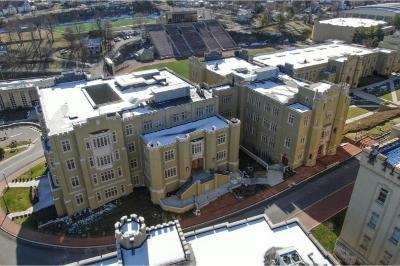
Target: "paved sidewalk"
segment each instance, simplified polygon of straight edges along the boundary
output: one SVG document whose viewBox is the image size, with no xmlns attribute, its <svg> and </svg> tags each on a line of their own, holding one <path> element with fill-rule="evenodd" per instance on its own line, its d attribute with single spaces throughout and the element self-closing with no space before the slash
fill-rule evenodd
<svg viewBox="0 0 400 266">
<path fill-rule="evenodd" d="M 369 113 L 362 114 L 358 116 L 347 119 L 345 123 L 348 124 L 353 122 L 364 118 L 369 116 L 373 115 L 373 112 L 367 112 Z"/>
<path fill-rule="evenodd" d="M 289 218 L 298 218 L 308 231 L 310 231 L 321 223 L 327 220 L 335 215 L 347 207 L 350 201 L 350 200 L 354 185 L 354 183 L 352 183 L 329 195 L 325 198 L 319 201 L 299 212 Z"/>
</svg>

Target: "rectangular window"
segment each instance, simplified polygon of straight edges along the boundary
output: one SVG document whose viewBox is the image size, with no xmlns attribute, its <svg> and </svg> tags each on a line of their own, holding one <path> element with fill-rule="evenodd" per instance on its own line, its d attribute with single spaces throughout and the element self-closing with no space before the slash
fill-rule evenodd
<svg viewBox="0 0 400 266">
<path fill-rule="evenodd" d="M 181 115 L 181 120 L 184 121 L 187 119 L 187 113 L 186 112 L 182 112 Z"/>
<path fill-rule="evenodd" d="M 74 159 L 70 159 L 66 161 L 66 165 L 68 170 L 72 170 L 76 168 Z"/>
<path fill-rule="evenodd" d="M 87 150 L 89 150 L 91 148 L 90 143 L 86 138 L 85 141 L 85 145 Z"/>
<path fill-rule="evenodd" d="M 114 153 L 114 158 L 117 162 L 120 158 L 119 150 L 115 150 Z"/>
<path fill-rule="evenodd" d="M 78 187 L 80 186 L 79 179 L 79 177 L 77 176 L 75 176 L 71 178 L 71 184 L 73 188 Z"/>
<path fill-rule="evenodd" d="M 202 153 L 202 142 L 194 142 L 196 143 L 192 143 L 192 153 L 193 155 Z"/>
<path fill-rule="evenodd" d="M 372 212 L 370 219 L 368 223 L 368 227 L 372 228 L 370 229 L 375 229 L 378 223 L 379 219 L 379 214 L 378 214 L 374 212 Z"/>
<path fill-rule="evenodd" d="M 100 177 L 102 182 L 108 181 L 114 179 L 115 177 L 113 169 L 111 169 L 100 173 Z"/>
<path fill-rule="evenodd" d="M 147 120 L 149 121 L 144 121 L 143 123 L 143 127 L 144 131 L 148 131 L 152 129 L 152 120 Z"/>
<path fill-rule="evenodd" d="M 110 155 L 106 155 L 98 157 L 97 158 L 97 166 L 100 167 L 112 164 L 113 162 L 112 156 Z"/>
<path fill-rule="evenodd" d="M 389 239 L 389 241 L 395 245 L 399 245 L 398 244 L 400 240 L 400 229 L 397 227 L 395 227 L 391 236 Z"/>
<path fill-rule="evenodd" d="M 226 134 L 222 134 L 218 135 L 217 139 L 217 143 L 218 145 L 223 144 L 226 142 Z"/>
<path fill-rule="evenodd" d="M 179 116 L 180 118 L 179 114 L 173 114 L 173 119 L 172 117 L 173 123 L 175 123 L 179 122 Z"/>
<path fill-rule="evenodd" d="M 119 186 L 121 187 L 121 193 L 124 194 L 125 192 L 125 186 L 123 185 Z"/>
<path fill-rule="evenodd" d="M 172 168 L 165 169 L 164 172 L 164 178 L 168 178 L 177 176 L 177 171 L 176 167 L 172 167 Z"/>
<path fill-rule="evenodd" d="M 266 103 L 264 107 L 265 112 L 270 113 L 271 111 L 271 105 L 268 103 Z"/>
<path fill-rule="evenodd" d="M 307 115 L 304 119 L 304 126 L 308 126 L 310 117 L 308 116 Z"/>
<path fill-rule="evenodd" d="M 117 136 L 116 131 L 113 131 L 112 134 L 112 140 L 115 144 L 117 141 Z"/>
<path fill-rule="evenodd" d="M 60 143 L 62 144 L 62 148 L 64 152 L 67 152 L 71 150 L 71 148 L 69 140 L 64 140 Z"/>
<path fill-rule="evenodd" d="M 134 133 L 134 128 L 132 124 L 129 124 L 125 126 L 125 132 L 126 136 L 132 136 Z"/>
<path fill-rule="evenodd" d="M 83 194 L 79 194 L 75 196 L 76 204 L 79 205 L 83 204 L 84 201 Z"/>
<path fill-rule="evenodd" d="M 293 114 L 291 113 L 289 113 L 288 116 L 288 121 L 287 122 L 291 125 L 293 125 L 294 121 L 294 117 L 295 118 Z"/>
<path fill-rule="evenodd" d="M 383 265 L 389 265 L 392 257 L 392 254 L 385 250 L 379 263 Z"/>
<path fill-rule="evenodd" d="M 231 102 L 232 100 L 232 95 L 226 95 L 221 97 L 221 101 L 223 104 L 227 104 Z"/>
<path fill-rule="evenodd" d="M 381 188 L 379 192 L 378 196 L 376 200 L 376 202 L 380 204 L 380 205 L 384 205 L 385 202 L 388 194 L 388 190 L 387 190 L 383 188 Z"/>
<path fill-rule="evenodd" d="M 117 169 L 118 177 L 122 177 L 123 174 L 122 171 L 121 167 L 118 167 Z"/>
<path fill-rule="evenodd" d="M 225 150 L 217 152 L 217 161 L 223 160 L 226 159 L 226 155 L 227 151 Z"/>
<path fill-rule="evenodd" d="M 204 108 L 202 107 L 197 107 L 196 109 L 196 113 L 197 117 L 202 117 L 204 112 Z"/>
<path fill-rule="evenodd" d="M 279 108 L 277 107 L 273 107 L 273 116 L 278 116 L 279 114 Z"/>
<path fill-rule="evenodd" d="M 104 190 L 104 194 L 106 199 L 112 198 L 118 195 L 118 192 L 116 187 L 111 187 L 113 188 L 109 188 Z"/>
<path fill-rule="evenodd" d="M 207 105 L 206 108 L 206 114 L 210 114 L 214 113 L 214 105 Z"/>
<path fill-rule="evenodd" d="M 129 143 L 128 144 L 128 152 L 131 153 L 135 151 L 135 143 L 133 142 Z"/>
<path fill-rule="evenodd" d="M 263 120 L 263 126 L 267 128 L 268 130 L 270 126 L 270 123 L 265 117 Z"/>
<path fill-rule="evenodd" d="M 138 163 L 137 159 L 134 159 L 130 160 L 130 168 L 132 169 L 136 169 L 138 167 Z"/>
<path fill-rule="evenodd" d="M 175 154 L 174 149 L 170 149 L 172 150 L 165 151 L 164 154 L 164 161 L 166 162 L 175 160 Z"/>
<path fill-rule="evenodd" d="M 103 136 L 93 139 L 93 147 L 95 148 L 99 148 L 109 145 L 110 141 L 109 140 L 109 136 Z"/>
<path fill-rule="evenodd" d="M 288 137 L 285 138 L 284 146 L 289 149 L 291 146 L 292 139 Z"/>
<path fill-rule="evenodd" d="M 97 198 L 97 202 L 98 200 L 100 203 L 101 199 L 101 194 L 102 193 L 98 192 L 96 194 Z"/>
<path fill-rule="evenodd" d="M 303 144 L 305 143 L 305 137 L 302 137 L 300 141 L 302 145 Z"/>
<path fill-rule="evenodd" d="M 94 167 L 94 164 L 93 157 L 89 157 L 89 163 L 90 167 Z"/>
<path fill-rule="evenodd" d="M 137 175 L 133 177 L 133 185 L 136 186 L 140 185 L 140 183 L 139 176 Z"/>
<path fill-rule="evenodd" d="M 363 250 L 367 251 L 370 243 L 371 239 L 369 236 L 365 235 L 364 235 L 362 240 L 360 246 Z"/>
<path fill-rule="evenodd" d="M 98 183 L 97 175 L 95 174 L 92 175 L 93 184 L 95 185 L 99 184 Z"/>
</svg>

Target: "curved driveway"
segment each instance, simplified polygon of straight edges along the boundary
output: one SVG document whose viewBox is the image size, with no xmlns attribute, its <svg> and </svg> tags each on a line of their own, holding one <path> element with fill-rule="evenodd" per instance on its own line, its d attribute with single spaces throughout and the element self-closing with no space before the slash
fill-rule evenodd
<svg viewBox="0 0 400 266">
<path fill-rule="evenodd" d="M 29 146 L 28 150 L 14 156 L 8 159 L 9 160 L 0 161 L 0 180 L 3 179 L 3 173 L 7 177 L 15 173 L 22 168 L 43 157 L 43 151 L 41 142 L 40 138 L 41 134 L 36 128 L 27 126 L 21 126 L 19 127 L 15 127 L 4 129 L 0 131 L 0 138 L 7 134 L 8 139 L 5 141 L 1 141 L 0 144 L 2 146 L 8 145 L 11 140 L 27 140 L 31 139 L 34 143 Z"/>
</svg>

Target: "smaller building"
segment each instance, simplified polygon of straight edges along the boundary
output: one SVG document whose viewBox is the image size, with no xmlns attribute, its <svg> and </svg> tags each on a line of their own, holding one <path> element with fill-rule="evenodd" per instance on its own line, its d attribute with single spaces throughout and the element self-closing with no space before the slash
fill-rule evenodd
<svg viewBox="0 0 400 266">
<path fill-rule="evenodd" d="M 400 254 L 399 250 L 400 240 L 400 218 L 399 213 L 400 191 L 400 139 L 395 137 L 385 143 L 378 145 L 379 144 L 364 149 L 360 161 L 360 167 L 340 236 L 336 244 L 335 251 L 336 255 L 347 264 L 384 265 L 396 265 L 400 264 Z"/>
<path fill-rule="evenodd" d="M 330 39 L 335 39 L 342 40 L 348 43 L 352 43 L 354 36 L 358 28 L 370 29 L 376 27 L 381 27 L 384 32 L 388 34 L 394 30 L 394 26 L 388 26 L 386 22 L 381 20 L 377 20 L 361 18 L 335 18 L 327 20 L 316 21 L 313 28 L 312 39 L 315 42 L 323 42 Z"/>
<path fill-rule="evenodd" d="M 88 38 L 86 41 L 86 47 L 88 50 L 89 54 L 93 56 L 94 55 L 98 55 L 101 53 L 102 49 L 102 39 L 100 38 Z"/>
<path fill-rule="evenodd" d="M 166 22 L 169 23 L 175 23 L 192 22 L 196 22 L 197 20 L 197 10 L 174 10 L 172 11 L 166 12 Z"/>
<path fill-rule="evenodd" d="M 265 215 L 261 215 L 231 223 L 224 223 L 184 233 L 178 221 L 174 221 L 150 227 L 146 226 L 144 218 L 133 214 L 128 217 L 124 216 L 115 225 L 115 232 L 117 251 L 109 254 L 104 257 L 97 257 L 78 262 L 79 265 L 101 264 L 106 265 L 243 265 L 333 265 L 337 263 L 310 234 L 306 232 L 297 220 L 291 220 L 284 223 L 272 225 Z"/>
</svg>

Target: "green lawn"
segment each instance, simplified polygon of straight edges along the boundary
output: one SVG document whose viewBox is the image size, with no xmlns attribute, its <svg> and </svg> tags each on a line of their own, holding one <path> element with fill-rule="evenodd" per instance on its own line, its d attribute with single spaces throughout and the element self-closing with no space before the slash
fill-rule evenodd
<svg viewBox="0 0 400 266">
<path fill-rule="evenodd" d="M 390 92 L 388 93 L 383 95 L 378 98 L 380 98 L 384 100 L 391 101 L 393 101 L 392 94 L 392 92 Z"/>
<path fill-rule="evenodd" d="M 140 19 L 142 18 L 124 18 L 112 21 L 111 22 L 112 28 L 118 28 L 132 26 L 143 24 L 146 24 L 155 23 L 155 19 L 146 18 Z M 82 32 L 88 32 L 92 30 L 96 30 L 98 25 L 94 22 L 88 22 L 86 23 L 81 23 L 66 25 L 62 25 L 58 26 L 55 28 L 55 32 L 63 33 L 67 27 L 72 27 L 70 28 L 74 29 L 76 25 L 79 25 L 81 33 Z"/>
<path fill-rule="evenodd" d="M 21 187 L 23 188 L 17 187 L 19 188 L 10 188 L 6 190 L 1 200 L 0 204 L 2 209 L 4 210 L 8 209 L 9 212 L 14 212 L 23 211 L 27 209 L 32 206 L 32 203 L 30 197 L 30 188 L 28 187 Z"/>
<path fill-rule="evenodd" d="M 347 119 L 359 116 L 369 112 L 369 110 L 355 106 L 351 106 L 348 111 L 347 118 Z"/>
<path fill-rule="evenodd" d="M 342 228 L 346 212 L 346 210 L 344 210 L 339 213 L 333 217 L 323 223 L 322 223 L 316 227 L 311 231 L 312 234 L 319 242 L 328 252 L 333 253 L 333 252 L 335 245 L 337 239 L 340 234 L 341 228 Z"/>
<path fill-rule="evenodd" d="M 186 60 L 180 60 L 171 62 L 155 64 L 148 65 L 138 68 L 137 71 L 151 69 L 156 68 L 156 69 L 164 67 L 166 67 L 179 74 L 183 76 L 188 79 L 189 79 L 189 62 L 186 58 Z"/>
<path fill-rule="evenodd" d="M 16 147 L 18 148 L 9 149 L 5 150 L 4 156 L 3 159 L 4 160 L 8 159 L 26 150 L 28 148 L 26 147 Z"/>
<path fill-rule="evenodd" d="M 382 136 L 392 131 L 392 126 L 396 124 L 394 121 L 389 121 L 381 125 L 379 125 L 371 129 L 367 132 L 367 135 L 372 138 L 377 138 Z"/>
<path fill-rule="evenodd" d="M 38 177 L 43 175 L 46 170 L 46 168 L 45 163 L 42 163 L 35 166 L 23 174 L 19 177 L 18 178 L 18 179 L 27 180 Z"/>
</svg>

